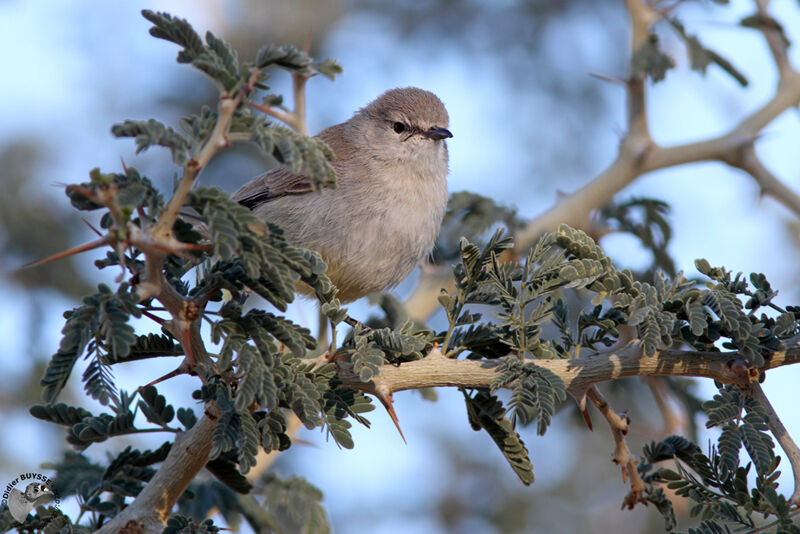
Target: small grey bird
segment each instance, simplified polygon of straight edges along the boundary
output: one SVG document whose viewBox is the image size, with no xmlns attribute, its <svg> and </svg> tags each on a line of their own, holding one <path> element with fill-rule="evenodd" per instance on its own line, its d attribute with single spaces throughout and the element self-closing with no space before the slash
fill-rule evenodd
<svg viewBox="0 0 800 534">
<path fill-rule="evenodd" d="M 234 193 L 233 198 L 253 211 L 260 219 L 277 224 L 284 229 L 288 241 L 292 244 L 319 252 L 328 265 L 328 275 L 339 290 L 338 297 L 345 302 L 395 286 L 430 254 L 445 212 L 447 200 L 448 153 L 445 139 L 452 137 L 447 111 L 439 98 L 431 92 L 416 88 L 400 88 L 387 91 L 343 123 L 327 128 L 318 135 L 335 153 L 332 165 L 337 175 L 337 188 L 313 192 L 307 176 L 293 174 L 281 166 L 252 180 Z M 309 288 L 298 287 L 307 293 Z"/>
<path fill-rule="evenodd" d="M 24 493 L 15 488 L 11 489 L 8 500 L 8 505 L 9 511 L 13 518 L 19 522 L 23 523 L 34 506 L 40 505 L 54 496 L 53 491 L 44 484 L 36 482 L 31 482 L 26 488 Z"/>
</svg>

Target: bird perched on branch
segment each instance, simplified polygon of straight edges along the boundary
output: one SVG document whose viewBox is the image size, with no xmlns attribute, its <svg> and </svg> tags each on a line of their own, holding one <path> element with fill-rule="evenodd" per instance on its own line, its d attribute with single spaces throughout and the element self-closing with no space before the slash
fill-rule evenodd
<svg viewBox="0 0 800 534">
<path fill-rule="evenodd" d="M 401 88 L 387 91 L 343 123 L 325 129 L 317 136 L 330 146 L 335 154 L 332 164 L 337 176 L 337 188 L 313 192 L 308 176 L 294 174 L 282 167 L 276 168 L 246 184 L 233 194 L 233 198 L 253 211 L 258 218 L 282 227 L 289 243 L 319 252 L 328 265 L 328 275 L 340 292 L 336 295 L 343 301 L 352 301 L 368 294 L 395 286 L 430 254 L 446 209 L 447 193 L 448 154 L 445 139 L 452 137 L 447 111 L 439 98 L 431 92 L 416 88 Z"/>
<path fill-rule="evenodd" d="M 54 497 L 54 493 L 47 485 L 37 482 L 29 483 L 24 492 L 14 488 L 11 489 L 8 499 L 8 509 L 13 518 L 19 522 L 23 523 L 32 509 L 36 506 L 43 504 Z"/>
</svg>

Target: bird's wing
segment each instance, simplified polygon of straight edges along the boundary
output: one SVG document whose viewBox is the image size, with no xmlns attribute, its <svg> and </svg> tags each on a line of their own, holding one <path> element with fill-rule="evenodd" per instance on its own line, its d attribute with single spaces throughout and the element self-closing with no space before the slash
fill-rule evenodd
<svg viewBox="0 0 800 534">
<path fill-rule="evenodd" d="M 244 185 L 232 195 L 232 198 L 251 210 L 255 207 L 265 202 L 288 195 L 304 194 L 313 191 L 308 176 L 293 174 L 284 167 L 276 167 L 270 171 L 257 177 Z"/>
<path fill-rule="evenodd" d="M 273 169 L 268 172 L 257 177 L 244 185 L 233 194 L 232 198 L 250 209 L 268 201 L 285 196 L 309 193 L 313 191 L 309 177 L 305 175 L 292 173 L 282 166 Z M 348 156 L 349 144 L 343 140 L 342 131 L 343 125 L 336 125 L 321 132 L 317 137 L 326 142 L 334 150 L 334 157 L 332 163 L 335 169 L 337 161 Z"/>
<path fill-rule="evenodd" d="M 33 507 L 33 503 L 28 500 L 23 493 L 15 488 L 13 488 L 10 493 L 8 500 L 8 509 L 14 519 L 21 523 L 23 523 Z"/>
</svg>

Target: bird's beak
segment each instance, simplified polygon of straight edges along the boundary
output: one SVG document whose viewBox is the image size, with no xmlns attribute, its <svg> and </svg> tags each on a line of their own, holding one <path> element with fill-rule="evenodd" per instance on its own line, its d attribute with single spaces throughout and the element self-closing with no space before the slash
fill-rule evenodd
<svg viewBox="0 0 800 534">
<path fill-rule="evenodd" d="M 448 129 L 436 126 L 434 126 L 422 134 L 426 137 L 433 140 L 440 140 L 453 137 L 453 135 Z"/>
</svg>

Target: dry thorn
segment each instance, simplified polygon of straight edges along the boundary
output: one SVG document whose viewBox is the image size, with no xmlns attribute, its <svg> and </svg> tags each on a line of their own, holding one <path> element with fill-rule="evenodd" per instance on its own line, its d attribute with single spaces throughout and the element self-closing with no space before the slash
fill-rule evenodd
<svg viewBox="0 0 800 534">
<path fill-rule="evenodd" d="M 112 238 L 109 234 L 99 239 L 53 255 L 49 257 L 27 264 L 22 268 L 30 268 L 35 267 L 54 261 L 61 259 L 83 252 L 108 245 L 112 242 Z"/>
<path fill-rule="evenodd" d="M 183 362 L 179 367 L 172 371 L 138 388 L 134 393 L 138 393 L 143 390 L 174 377 L 184 374 L 190 374 L 190 371 L 185 366 Z"/>
<path fill-rule="evenodd" d="M 375 387 L 373 394 L 378 398 L 385 408 L 397 429 L 405 444 L 408 444 L 400 427 L 398 418 L 393 407 L 393 396 L 391 391 L 389 391 L 379 383 Z"/>
</svg>

